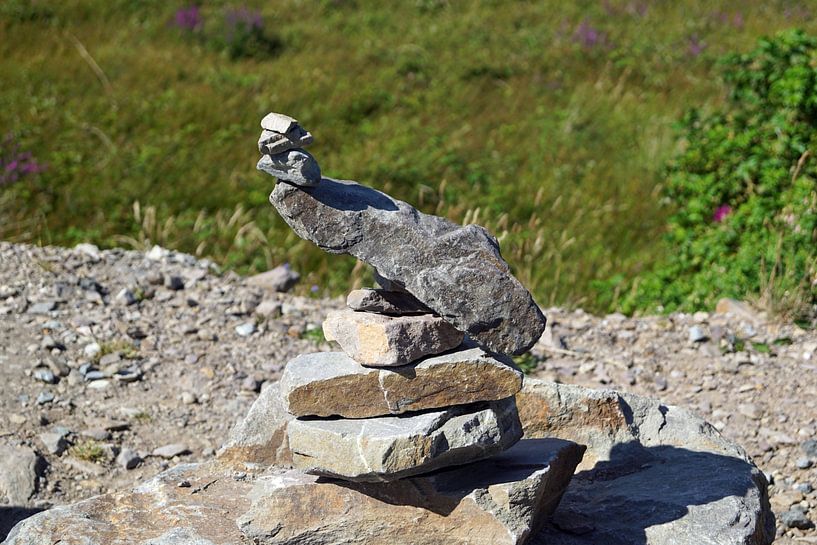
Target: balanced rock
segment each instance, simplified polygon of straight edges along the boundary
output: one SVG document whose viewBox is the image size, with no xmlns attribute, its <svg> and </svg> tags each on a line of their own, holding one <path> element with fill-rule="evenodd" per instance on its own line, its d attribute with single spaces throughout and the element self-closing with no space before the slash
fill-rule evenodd
<svg viewBox="0 0 817 545">
<path fill-rule="evenodd" d="M 522 432 L 514 398 L 470 406 L 451 407 L 435 411 L 409 415 L 352 420 L 339 420 L 297 419 L 290 422 L 288 428 L 288 438 L 294 466 L 310 474 L 334 477 L 357 482 L 378 482 L 391 481 L 455 465 L 460 465 L 492 456 L 509 448 L 521 438 Z"/>
<path fill-rule="evenodd" d="M 285 134 L 278 133 L 270 130 L 264 130 L 259 138 L 258 145 L 259 151 L 263 154 L 275 155 L 293 149 L 306 147 L 314 141 L 313 135 L 301 127 L 297 125 Z"/>
<path fill-rule="evenodd" d="M 321 180 L 321 173 L 319 165 L 312 155 L 303 149 L 297 148 L 273 155 L 263 155 L 257 165 L 257 169 L 265 172 L 279 179 L 299 186 L 310 187 L 317 186 Z"/>
<path fill-rule="evenodd" d="M 363 365 L 378 366 L 401 366 L 415 361 L 427 355 L 438 354 L 459 346 L 464 337 L 462 333 L 440 317 L 427 314 L 423 315 L 393 316 L 348 310 L 330 311 L 323 325 L 326 340 L 335 340 L 349 356 Z"/>
<path fill-rule="evenodd" d="M 522 375 L 509 361 L 501 361 L 478 348 L 474 347 L 424 359 L 417 363 L 401 367 L 379 368 L 364 367 L 341 352 L 327 352 L 302 355 L 290 361 L 286 366 L 280 381 L 280 390 L 288 412 L 297 416 L 341 416 L 347 418 L 363 418 L 503 399 L 514 395 L 521 389 Z"/>
<path fill-rule="evenodd" d="M 269 199 L 284 219 L 297 234 L 331 253 L 350 254 L 373 266 L 379 275 L 396 283 L 457 328 L 495 352 L 517 354 L 526 351 L 540 338 L 545 326 L 545 318 L 529 293 L 513 275 L 500 253 L 497 240 L 478 225 L 460 226 L 446 219 L 421 213 L 407 203 L 396 200 L 383 193 L 350 181 L 341 181 L 324 178 L 318 186 L 303 190 L 288 184 L 277 184 Z"/>
<path fill-rule="evenodd" d="M 109 493 L 70 505 L 54 507 L 19 523 L 9 534 L 5 545 L 111 545 L 213 545 L 251 543 L 270 545 L 337 545 L 343 543 L 417 545 L 520 545 L 531 536 L 558 504 L 584 448 L 568 441 L 552 440 L 521 441 L 511 449 L 491 459 L 393 483 L 354 483 L 333 481 L 274 466 L 262 474 L 240 473 L 218 462 L 179 465 L 131 490 Z M 178 487 L 179 482 L 188 482 L 190 487 Z"/>
<path fill-rule="evenodd" d="M 260 124 L 263 129 L 282 134 L 285 134 L 289 132 L 298 125 L 297 119 L 291 117 L 281 113 L 270 112 L 262 119 Z"/>
<path fill-rule="evenodd" d="M 351 291 L 347 297 L 347 305 L 351 310 L 394 315 L 405 315 L 430 313 L 431 311 L 410 294 L 403 292 L 388 291 L 383 289 L 364 288 Z"/>
</svg>

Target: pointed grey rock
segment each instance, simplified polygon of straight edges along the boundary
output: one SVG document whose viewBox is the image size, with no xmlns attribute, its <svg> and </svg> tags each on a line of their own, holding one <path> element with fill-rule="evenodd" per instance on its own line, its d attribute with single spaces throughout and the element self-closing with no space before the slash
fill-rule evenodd
<svg viewBox="0 0 817 545">
<path fill-rule="evenodd" d="M 402 287 L 444 319 L 493 351 L 516 354 L 526 351 L 539 339 L 545 326 L 545 318 L 529 293 L 513 275 L 500 254 L 497 240 L 478 225 L 460 226 L 446 219 L 421 213 L 411 206 L 372 189 L 353 182 L 324 178 L 317 187 L 301 189 L 287 184 L 277 184 L 269 200 L 297 234 L 331 253 L 350 254 L 373 266 L 381 276 Z"/>
<path fill-rule="evenodd" d="M 323 352 L 299 356 L 287 363 L 280 381 L 281 395 L 289 413 L 299 416 L 341 416 L 347 418 L 365 418 L 503 399 L 515 395 L 521 388 L 523 374 L 509 363 L 500 361 L 479 348 L 474 347 L 424 359 L 417 363 L 401 367 L 385 368 L 364 367 L 341 352 Z"/>
<path fill-rule="evenodd" d="M 514 398 L 472 406 L 459 406 L 418 414 L 361 419 L 321 420 L 296 419 L 289 423 L 288 436 L 293 464 L 307 473 L 360 482 L 381 482 L 390 481 L 487 458 L 507 449 L 521 439 L 522 433 Z"/>
<path fill-rule="evenodd" d="M 262 156 L 257 165 L 257 169 L 267 173 L 279 179 L 299 186 L 310 187 L 317 186 L 321 180 L 321 173 L 319 165 L 312 155 L 302 149 L 293 149 L 279 154 Z"/>
</svg>

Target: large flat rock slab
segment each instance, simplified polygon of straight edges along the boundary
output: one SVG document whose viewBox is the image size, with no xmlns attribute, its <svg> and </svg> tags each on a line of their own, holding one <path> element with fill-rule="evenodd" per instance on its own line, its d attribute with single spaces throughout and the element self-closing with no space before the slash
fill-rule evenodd
<svg viewBox="0 0 817 545">
<path fill-rule="evenodd" d="M 430 314 L 402 316 L 394 316 L 349 310 L 330 311 L 322 326 L 327 340 L 336 341 L 350 357 L 362 364 L 373 366 L 400 366 L 408 364 L 428 355 L 437 354 L 453 349 L 460 345 L 464 338 L 463 333 L 441 318 Z"/>
<path fill-rule="evenodd" d="M 637 544 L 642 545 L 699 545 L 706 542 L 724 545 L 765 545 L 772 542 L 775 529 L 764 476 L 751 462 L 743 449 L 726 439 L 705 421 L 680 407 L 662 404 L 657 400 L 611 391 L 600 391 L 527 379 L 517 399 L 526 437 L 559 437 L 586 445 L 588 450 L 552 521 L 532 542 L 543 545 Z"/>
<path fill-rule="evenodd" d="M 363 418 L 467 404 L 483 401 L 493 401 L 513 396 L 521 389 L 522 373 L 507 361 L 502 362 L 476 346 L 424 359 L 417 363 L 401 367 L 379 368 L 364 367 L 341 352 L 326 352 L 303 355 L 288 362 L 280 382 L 280 391 L 288 412 L 297 416 L 339 416 L 347 418 Z"/>
<path fill-rule="evenodd" d="M 489 457 L 508 449 L 521 438 L 522 433 L 514 398 L 470 406 L 462 406 L 400 416 L 388 416 L 364 419 L 295 419 L 288 424 L 288 439 L 294 465 L 307 473 L 360 482 L 382 482 L 395 480 Z"/>
<path fill-rule="evenodd" d="M 564 440 L 533 440 L 521 442 L 496 458 L 395 483 L 383 484 L 344 483 L 307 475 L 296 470 L 272 468 L 262 474 L 242 474 L 218 463 L 181 465 L 163 473 L 133 490 L 112 493 L 38 514 L 15 526 L 5 545 L 273 545 L 337 545 L 351 543 L 406 545 L 512 545 L 522 544 L 555 508 L 582 454 L 583 447 Z"/>
<path fill-rule="evenodd" d="M 299 236 L 332 253 L 350 254 L 373 266 L 380 275 L 402 287 L 458 329 L 496 352 L 516 354 L 526 351 L 540 338 L 545 326 L 545 318 L 528 291 L 511 273 L 507 263 L 501 258 L 498 241 L 483 228 L 476 225 L 460 226 L 446 219 L 421 213 L 408 204 L 355 182 L 324 178 L 314 188 L 302 188 L 279 182 L 269 198 L 282 217 Z"/>
</svg>

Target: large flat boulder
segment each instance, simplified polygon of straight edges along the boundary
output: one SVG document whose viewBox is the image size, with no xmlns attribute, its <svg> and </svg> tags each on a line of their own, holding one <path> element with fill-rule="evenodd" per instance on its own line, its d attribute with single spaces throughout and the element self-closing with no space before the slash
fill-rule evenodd
<svg viewBox="0 0 817 545">
<path fill-rule="evenodd" d="M 269 199 L 284 219 L 299 236 L 332 253 L 350 254 L 373 266 L 381 276 L 397 284 L 457 328 L 494 351 L 515 354 L 528 350 L 540 338 L 545 326 L 545 318 L 527 290 L 511 273 L 507 263 L 501 258 L 498 241 L 482 227 L 475 225 L 461 226 L 441 217 L 423 214 L 408 204 L 355 182 L 323 178 L 316 187 L 304 188 L 278 182 Z"/>
<path fill-rule="evenodd" d="M 231 468 L 217 463 L 181 465 L 165 472 L 133 490 L 111 493 L 35 515 L 14 527 L 5 545 L 218 545 L 260 544 L 265 545 L 337 545 L 350 543 L 404 545 L 519 545 L 526 540 L 555 508 L 584 449 L 572 442 L 556 440 L 524 441 L 495 458 L 391 484 L 342 483 L 274 467 L 261 474 L 238 473 Z"/>
<path fill-rule="evenodd" d="M 741 448 L 724 437 L 708 423 L 681 407 L 663 404 L 656 400 L 609 390 L 603 391 L 526 379 L 517 401 L 526 437 L 556 437 L 587 445 L 587 451 L 553 519 L 532 542 L 543 545 L 593 545 L 597 544 L 694 545 L 713 543 L 720 545 L 768 545 L 774 538 L 774 519 L 769 505 L 766 479 Z"/>
<path fill-rule="evenodd" d="M 295 419 L 288 424 L 288 440 L 294 466 L 308 473 L 359 482 L 386 482 L 487 458 L 508 449 L 520 439 L 522 434 L 514 398 L 506 399 L 473 406 L 458 406 L 400 416 L 387 416 L 364 419 Z"/>
<path fill-rule="evenodd" d="M 280 391 L 288 412 L 297 416 L 339 416 L 347 418 L 365 418 L 488 401 L 492 401 L 514 396 L 522 386 L 522 373 L 508 361 L 501 361 L 476 346 L 426 358 L 417 363 L 399 367 L 387 368 L 364 367 L 341 352 L 325 352 L 301 355 L 287 363 L 280 382 Z"/>
</svg>

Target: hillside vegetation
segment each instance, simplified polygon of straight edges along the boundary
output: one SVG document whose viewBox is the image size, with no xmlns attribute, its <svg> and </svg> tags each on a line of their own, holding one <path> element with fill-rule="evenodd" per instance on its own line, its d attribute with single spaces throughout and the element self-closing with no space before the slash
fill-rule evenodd
<svg viewBox="0 0 817 545">
<path fill-rule="evenodd" d="M 155 243 L 214 258 L 227 267 L 249 272 L 288 262 L 308 277 L 300 289 L 335 294 L 366 275 L 351 259 L 328 256 L 293 235 L 266 201 L 274 180 L 256 171 L 258 121 L 270 109 L 294 115 L 317 137 L 312 150 L 327 176 L 355 179 L 455 221 L 484 224 L 500 238 L 504 255 L 541 304 L 581 305 L 598 312 L 620 304 L 624 282 L 608 282 L 612 278 L 635 279 L 669 253 L 661 241 L 675 207 L 664 198 L 668 163 L 681 147 L 673 125 L 694 105 L 704 113 L 721 108 L 728 95 L 714 65 L 724 54 L 753 50 L 759 37 L 796 26 L 817 35 L 817 9 L 803 1 L 645 1 L 564 2 L 552 1 L 342 1 L 208 2 L 199 8 L 185 3 L 111 0 L 5 1 L 0 7 L 0 128 L 6 134 L 0 153 L 20 171 L 0 176 L 0 239 L 62 244 L 84 241 L 142 247 Z M 632 310 L 660 304 L 636 298 Z"/>
</svg>

